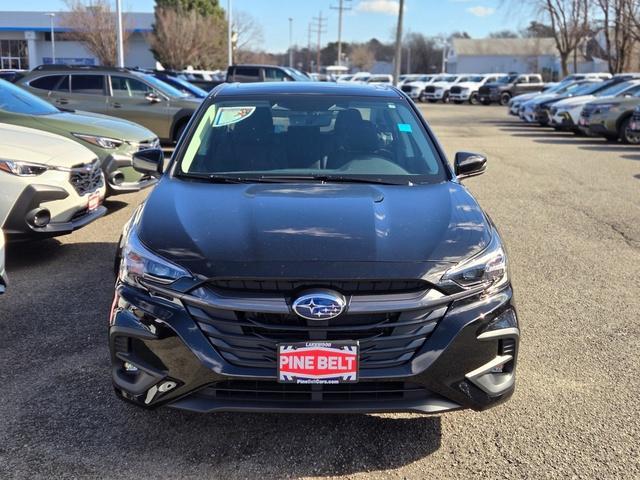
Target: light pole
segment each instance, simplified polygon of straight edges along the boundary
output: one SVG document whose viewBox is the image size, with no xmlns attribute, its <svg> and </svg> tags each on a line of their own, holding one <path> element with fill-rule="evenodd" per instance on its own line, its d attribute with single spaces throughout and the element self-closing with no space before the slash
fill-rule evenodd
<svg viewBox="0 0 640 480">
<path fill-rule="evenodd" d="M 448 45 L 446 39 L 442 38 L 442 60 L 441 73 L 446 73 L 446 57 Z"/>
<path fill-rule="evenodd" d="M 51 42 L 51 46 L 52 64 L 56 64 L 55 57 L 55 48 L 54 27 L 54 21 L 55 13 L 46 13 L 45 15 L 50 17 L 50 28 Z"/>
<path fill-rule="evenodd" d="M 121 0 L 116 0 L 116 15 L 117 27 L 116 31 L 117 35 L 117 63 L 119 68 L 124 68 L 124 59 L 123 38 L 122 15 Z"/>
<path fill-rule="evenodd" d="M 293 67 L 293 54 L 292 35 L 292 26 L 293 18 L 289 17 L 289 67 Z"/>
<path fill-rule="evenodd" d="M 232 0 L 228 0 L 227 16 L 228 26 L 228 64 L 230 67 L 233 63 L 232 40 Z"/>
<path fill-rule="evenodd" d="M 398 18 L 396 34 L 395 53 L 394 76 L 394 85 L 398 85 L 399 78 L 401 70 L 402 41 L 403 18 L 404 0 L 400 0 L 399 3 Z"/>
</svg>

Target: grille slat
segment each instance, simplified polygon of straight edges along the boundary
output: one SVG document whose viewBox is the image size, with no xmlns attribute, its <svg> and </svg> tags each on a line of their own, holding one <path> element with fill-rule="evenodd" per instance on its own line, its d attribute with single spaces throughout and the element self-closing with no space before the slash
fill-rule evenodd
<svg viewBox="0 0 640 480">
<path fill-rule="evenodd" d="M 360 369 L 386 368 L 402 365 L 410 361 L 435 329 L 439 321 L 447 311 L 446 307 L 439 306 L 431 310 L 426 309 L 413 311 L 362 314 L 346 312 L 336 318 L 320 322 L 306 320 L 292 313 L 284 314 L 220 310 L 201 305 L 192 305 L 185 299 L 187 309 L 205 335 L 224 359 L 240 367 L 276 369 L 276 351 L 278 343 L 291 343 L 315 340 L 358 340 L 360 347 Z M 243 287 L 245 293 L 259 287 L 272 293 L 274 288 L 281 288 L 288 292 L 299 288 L 296 282 L 276 282 L 262 281 L 259 286 L 252 282 L 234 281 L 225 285 Z M 399 292 L 393 282 L 377 282 L 376 286 L 391 288 L 394 293 Z M 389 291 L 371 295 L 373 300 L 385 298 Z M 358 292 L 357 282 L 342 282 L 343 286 L 351 287 Z M 414 287 L 416 282 L 402 282 L 403 286 Z M 373 286 L 368 283 L 366 292 Z M 289 301 L 295 297 L 284 297 Z"/>
<path fill-rule="evenodd" d="M 72 185 L 78 194 L 81 196 L 94 191 L 103 186 L 103 179 L 101 170 L 97 161 L 88 165 L 73 168 L 70 174 L 69 180 Z"/>
</svg>

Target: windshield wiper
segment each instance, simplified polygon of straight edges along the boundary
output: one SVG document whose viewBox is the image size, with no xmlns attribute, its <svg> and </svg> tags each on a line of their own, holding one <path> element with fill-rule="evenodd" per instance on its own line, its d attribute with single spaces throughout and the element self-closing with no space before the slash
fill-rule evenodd
<svg viewBox="0 0 640 480">
<path fill-rule="evenodd" d="M 332 183 L 358 183 L 371 184 L 394 185 L 406 185 L 411 183 L 410 181 L 404 182 L 395 182 L 378 178 L 372 178 L 348 176 L 318 175 L 293 175 L 273 176 L 272 175 L 259 177 L 259 181 L 278 183 L 289 181 L 302 181 Z"/>
<path fill-rule="evenodd" d="M 183 178 L 192 179 L 205 180 L 211 183 L 231 183 L 235 184 L 242 183 L 250 183 L 254 181 L 254 180 L 250 178 L 231 176 L 222 175 L 214 174 L 190 173 L 186 174 L 183 173 L 176 176 Z"/>
</svg>

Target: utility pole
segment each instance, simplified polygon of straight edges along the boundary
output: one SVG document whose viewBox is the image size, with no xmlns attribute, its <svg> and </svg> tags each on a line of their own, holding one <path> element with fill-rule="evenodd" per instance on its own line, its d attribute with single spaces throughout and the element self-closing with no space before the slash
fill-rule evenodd
<svg viewBox="0 0 640 480">
<path fill-rule="evenodd" d="M 227 15 L 228 29 L 227 33 L 228 45 L 228 66 L 231 66 L 233 63 L 233 48 L 232 41 L 233 43 L 232 34 L 232 0 L 228 0 L 227 7 Z"/>
<path fill-rule="evenodd" d="M 51 46 L 52 64 L 56 64 L 55 57 L 55 48 L 54 27 L 54 21 L 55 13 L 46 13 L 45 15 L 50 17 L 50 28 L 51 42 Z"/>
<path fill-rule="evenodd" d="M 308 36 L 307 57 L 307 61 L 308 71 L 311 72 L 311 47 L 312 27 L 313 27 L 312 23 L 308 23 Z"/>
<path fill-rule="evenodd" d="M 407 69 L 406 73 L 409 74 L 411 74 L 411 47 L 409 44 L 407 47 Z"/>
<path fill-rule="evenodd" d="M 289 17 L 289 67 L 293 67 L 293 54 L 292 35 L 292 28 L 293 18 Z"/>
<path fill-rule="evenodd" d="M 123 38 L 122 13 L 121 0 L 116 0 L 116 6 L 117 36 L 117 63 L 119 68 L 124 68 L 124 59 Z"/>
<path fill-rule="evenodd" d="M 338 10 L 338 49 L 337 64 L 339 67 L 342 63 L 342 30 L 343 12 L 346 11 L 351 10 L 351 7 L 344 6 L 344 1 L 349 2 L 352 0 L 339 0 L 339 4 L 337 7 L 331 6 L 330 8 L 334 10 Z"/>
<path fill-rule="evenodd" d="M 319 16 L 313 18 L 314 25 L 315 29 L 313 30 L 317 35 L 317 41 L 316 64 L 316 72 L 319 73 L 320 63 L 321 39 L 321 35 L 326 32 L 326 20 L 328 19 L 322 17 L 322 11 L 320 11 Z"/>
<path fill-rule="evenodd" d="M 401 70 L 402 40 L 403 18 L 404 0 L 399 0 L 399 6 L 397 27 L 396 34 L 395 52 L 394 71 L 394 85 L 398 85 L 399 78 Z"/>
</svg>

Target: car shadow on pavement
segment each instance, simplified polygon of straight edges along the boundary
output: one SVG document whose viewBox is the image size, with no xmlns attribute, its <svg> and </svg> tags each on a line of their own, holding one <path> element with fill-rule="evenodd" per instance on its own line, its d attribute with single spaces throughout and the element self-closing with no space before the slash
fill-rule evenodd
<svg viewBox="0 0 640 480">
<path fill-rule="evenodd" d="M 640 161 L 640 154 L 636 154 L 638 155 L 621 155 L 621 158 L 625 159 L 632 160 Z"/>
<path fill-rule="evenodd" d="M 107 216 L 127 207 L 129 203 L 123 201 L 110 199 L 106 199 L 103 204 L 107 209 L 108 210 L 106 214 Z"/>
<path fill-rule="evenodd" d="M 0 300 L 0 362 L 13 367 L 0 370 L 4 388 L 0 390 L 0 416 L 4 424 L 0 432 L 0 464 L 20 478 L 166 478 L 166 472 L 178 469 L 188 478 L 296 478 L 312 476 L 335 476 L 403 467 L 428 456 L 441 447 L 442 426 L 440 416 L 394 415 L 197 414 L 165 408 L 149 411 L 117 400 L 111 385 L 107 332 L 109 311 L 113 293 L 113 259 L 115 243 L 61 243 L 55 239 L 36 243 L 10 245 L 8 252 L 9 290 Z"/>
</svg>

